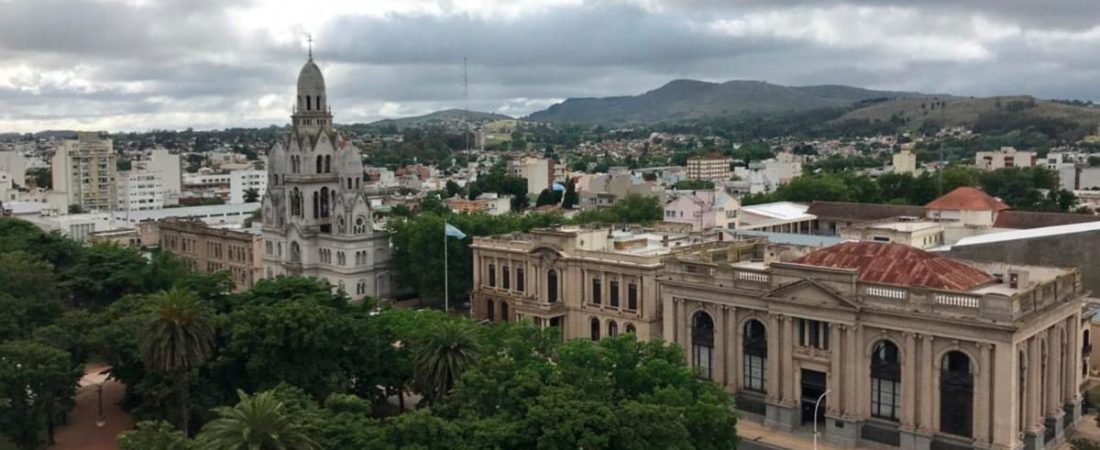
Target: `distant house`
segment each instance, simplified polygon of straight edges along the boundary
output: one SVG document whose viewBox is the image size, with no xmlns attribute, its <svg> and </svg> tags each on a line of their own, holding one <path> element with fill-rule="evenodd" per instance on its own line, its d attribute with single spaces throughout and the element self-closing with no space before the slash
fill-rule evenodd
<svg viewBox="0 0 1100 450">
<path fill-rule="evenodd" d="M 712 228 L 737 228 L 739 218 L 740 202 L 728 194 L 723 189 L 694 191 L 690 194 L 680 196 L 666 203 L 664 207 L 663 222 L 691 224 L 693 231 L 700 231 Z"/>
</svg>

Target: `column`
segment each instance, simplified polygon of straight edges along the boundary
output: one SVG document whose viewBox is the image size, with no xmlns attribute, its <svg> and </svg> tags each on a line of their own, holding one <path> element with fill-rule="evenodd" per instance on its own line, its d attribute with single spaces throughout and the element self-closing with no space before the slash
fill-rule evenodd
<svg viewBox="0 0 1100 450">
<path fill-rule="evenodd" d="M 768 319 L 767 336 L 767 343 L 768 351 L 766 380 L 767 386 L 767 396 L 769 401 L 777 403 L 781 400 L 780 385 L 780 381 L 781 375 L 779 361 L 781 356 L 780 351 L 781 346 L 779 340 L 780 334 L 780 317 L 775 315 L 769 315 Z"/>
<path fill-rule="evenodd" d="M 1076 314 L 1069 318 L 1066 325 L 1068 342 L 1067 348 L 1069 360 L 1073 363 L 1066 365 L 1073 370 L 1067 370 L 1065 396 L 1064 401 L 1067 403 L 1075 403 L 1078 399 L 1082 373 L 1084 369 L 1081 354 L 1081 332 L 1079 328 L 1080 322 L 1080 317 Z M 1097 337 L 1091 337 L 1093 341 Z"/>
<path fill-rule="evenodd" d="M 1037 431 L 1040 420 L 1040 412 L 1044 406 L 1040 405 L 1041 373 L 1041 349 L 1039 337 L 1036 335 L 1029 340 L 1029 361 L 1027 379 L 1027 395 L 1028 401 L 1027 418 L 1025 430 Z"/>
<path fill-rule="evenodd" d="M 724 388 L 728 385 L 727 370 L 727 350 L 728 346 L 727 337 L 727 320 L 728 306 L 721 306 L 718 312 L 718 320 L 716 324 L 718 331 L 716 338 L 715 353 L 717 360 L 711 362 L 716 366 L 715 379 Z"/>
<path fill-rule="evenodd" d="M 1056 328 L 1052 328 L 1050 333 L 1048 333 L 1048 349 L 1047 353 L 1048 357 L 1047 365 L 1048 373 L 1047 379 L 1048 383 L 1046 394 L 1047 402 L 1045 415 L 1049 417 L 1057 417 L 1061 416 L 1062 404 L 1059 374 L 1062 364 L 1061 356 L 1062 352 L 1061 345 L 1061 332 Z"/>
<path fill-rule="evenodd" d="M 929 431 L 934 430 L 933 414 L 936 408 L 932 401 L 933 397 L 933 393 L 937 388 L 938 384 L 933 378 L 934 373 L 933 350 L 933 336 L 921 335 L 921 342 L 920 361 L 921 359 L 919 382 L 921 387 L 918 405 L 920 417 L 919 418 L 918 429 Z"/>
<path fill-rule="evenodd" d="M 858 396 L 856 390 L 856 377 L 860 370 L 856 365 L 857 344 L 856 341 L 856 325 L 846 327 L 844 340 L 845 348 L 844 357 L 845 361 L 844 368 L 844 409 L 846 417 L 851 418 L 858 416 Z"/>
<path fill-rule="evenodd" d="M 794 368 L 793 358 L 794 340 L 794 320 L 790 317 L 783 317 L 783 328 L 784 334 L 781 348 L 784 356 L 782 364 L 783 377 L 785 384 L 783 390 L 783 394 L 789 405 L 797 405 L 799 400 L 796 396 L 795 381 L 797 377 Z"/>
<path fill-rule="evenodd" d="M 992 426 L 990 437 L 995 448 L 1015 448 L 1019 428 L 1015 419 L 1017 407 L 1015 402 L 1019 398 L 1022 387 L 1017 385 L 1019 377 L 1018 367 L 1012 364 L 1020 350 L 1010 344 L 991 345 L 989 352 L 993 354 L 991 360 L 987 365 L 990 369 L 987 373 L 991 380 L 989 400 L 986 402 L 990 405 L 988 412 Z"/>
<path fill-rule="evenodd" d="M 670 342 L 675 342 L 677 318 L 675 308 L 676 299 L 671 297 L 660 299 L 663 303 L 663 309 L 665 316 L 662 321 L 662 337 Z"/>
<path fill-rule="evenodd" d="M 742 331 L 738 325 L 738 312 L 736 307 L 730 307 L 728 311 L 728 339 L 729 343 L 726 354 L 728 356 L 727 365 L 727 370 L 729 380 L 727 387 L 731 388 L 735 392 L 740 390 L 743 377 L 741 373 L 742 363 Z"/>
<path fill-rule="evenodd" d="M 844 347 L 840 336 L 842 325 L 833 323 L 829 328 L 830 352 L 830 372 L 828 378 L 828 388 L 832 391 L 827 402 L 827 411 L 832 414 L 836 415 L 842 411 L 842 400 L 845 390 L 841 385 L 843 380 L 841 359 L 845 353 L 842 349 Z"/>
<path fill-rule="evenodd" d="M 901 424 L 904 429 L 916 429 L 916 423 L 917 406 L 916 397 L 916 387 L 917 383 L 916 368 L 916 336 L 912 333 L 904 333 L 902 343 L 904 350 L 901 363 L 901 384 L 902 390 L 901 403 Z"/>
<path fill-rule="evenodd" d="M 857 326 L 855 331 L 854 356 L 854 362 L 852 366 L 853 372 L 852 381 L 853 379 L 856 402 L 855 412 L 863 417 L 869 416 L 870 391 L 869 380 L 869 359 L 865 357 L 864 350 L 865 336 L 866 328 L 862 326 Z"/>
<path fill-rule="evenodd" d="M 991 344 L 978 343 L 978 371 L 974 396 L 974 439 L 980 442 L 986 442 L 990 440 L 990 393 L 993 368 L 990 364 L 990 356 Z"/>
<path fill-rule="evenodd" d="M 690 318 L 686 316 L 686 300 L 681 298 L 682 299 L 678 299 L 677 308 L 677 322 L 678 332 L 677 341 L 686 352 L 690 352 L 690 348 L 688 346 L 688 330 L 690 326 Z"/>
</svg>

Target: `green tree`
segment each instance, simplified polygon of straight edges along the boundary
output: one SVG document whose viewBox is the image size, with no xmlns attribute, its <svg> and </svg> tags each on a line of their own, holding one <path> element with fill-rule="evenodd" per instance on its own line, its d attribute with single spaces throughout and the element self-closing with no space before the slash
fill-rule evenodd
<svg viewBox="0 0 1100 450">
<path fill-rule="evenodd" d="M 0 399 L 4 399 L 0 411 L 0 433 L 9 437 L 22 448 L 31 449 L 38 448 L 43 440 L 53 443 L 53 428 L 56 421 L 73 403 L 77 384 L 83 370 L 78 366 L 74 367 L 69 354 L 41 343 L 23 340 L 15 340 L 0 344 Z"/>
<path fill-rule="evenodd" d="M 128 294 L 145 292 L 144 285 L 144 273 L 147 267 L 147 260 L 135 249 L 122 247 L 114 244 L 96 244 L 83 249 L 75 263 L 62 272 L 60 286 L 66 290 L 73 305 L 83 307 L 102 307 Z"/>
<path fill-rule="evenodd" d="M 449 321 L 442 324 L 430 332 L 417 346 L 414 358 L 415 376 L 415 384 L 420 392 L 428 402 L 438 401 L 446 397 L 462 374 L 476 362 L 481 350 L 480 344 L 474 331 L 468 324 L 457 321 Z"/>
<path fill-rule="evenodd" d="M 320 448 L 300 419 L 289 413 L 285 404 L 278 399 L 273 392 L 268 391 L 249 396 L 242 391 L 238 391 L 239 402 L 234 407 L 221 407 L 214 409 L 218 417 L 205 425 L 202 429 L 197 438 L 202 448 L 212 450 L 312 450 Z"/>
<path fill-rule="evenodd" d="M 186 435 L 189 431 L 190 408 L 188 380 L 190 371 L 204 364 L 211 356 L 213 351 L 214 337 L 213 317 L 209 309 L 192 294 L 180 289 L 174 289 L 152 296 L 156 310 L 152 320 L 145 331 L 142 352 L 145 363 L 154 371 L 168 375 L 175 380 L 179 406 L 179 428 Z"/>
<path fill-rule="evenodd" d="M 573 209 L 577 205 L 579 201 L 578 196 L 575 189 L 575 183 L 571 180 L 569 180 L 566 185 L 566 190 L 563 196 L 562 203 L 562 209 Z"/>
<path fill-rule="evenodd" d="M 166 422 L 162 421 L 143 421 L 137 423 L 133 430 L 121 433 L 118 440 L 119 450 L 198 450 L 197 445 L 186 437 L 183 433 L 176 429 Z"/>
<path fill-rule="evenodd" d="M 244 190 L 243 195 L 245 203 L 250 203 L 259 201 L 260 195 L 258 189 L 254 188 L 249 188 Z"/>
<path fill-rule="evenodd" d="M 462 187 L 452 180 L 448 180 L 445 185 L 445 189 L 448 198 L 452 198 L 457 196 L 461 194 L 463 190 Z"/>
<path fill-rule="evenodd" d="M 714 188 L 714 182 L 707 180 L 680 180 L 672 186 L 674 189 L 681 190 L 706 190 Z"/>
</svg>

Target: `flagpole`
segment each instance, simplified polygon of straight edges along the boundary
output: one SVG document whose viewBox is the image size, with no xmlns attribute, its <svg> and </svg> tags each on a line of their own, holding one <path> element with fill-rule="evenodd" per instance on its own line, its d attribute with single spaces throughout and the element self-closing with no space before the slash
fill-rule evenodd
<svg viewBox="0 0 1100 450">
<path fill-rule="evenodd" d="M 445 221 L 444 244 L 444 261 L 445 283 L 445 313 L 449 312 L 449 280 L 448 263 L 447 250 L 448 238 L 446 226 L 446 222 Z"/>
</svg>

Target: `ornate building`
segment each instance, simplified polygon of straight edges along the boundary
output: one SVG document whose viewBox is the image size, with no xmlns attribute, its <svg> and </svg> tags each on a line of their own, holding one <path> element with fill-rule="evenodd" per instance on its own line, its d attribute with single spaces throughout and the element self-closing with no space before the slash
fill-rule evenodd
<svg viewBox="0 0 1100 450">
<path fill-rule="evenodd" d="M 292 115 L 292 126 L 287 136 L 275 144 L 268 154 L 268 188 L 263 200 L 263 260 L 265 278 L 286 275 L 309 276 L 325 280 L 357 299 L 367 295 L 385 297 L 393 291 L 390 263 L 392 257 L 387 234 L 375 228 L 368 198 L 362 189 L 363 167 L 359 150 L 334 130 L 322 73 L 310 56 L 300 72 L 297 85 L 297 104 Z"/>
</svg>

